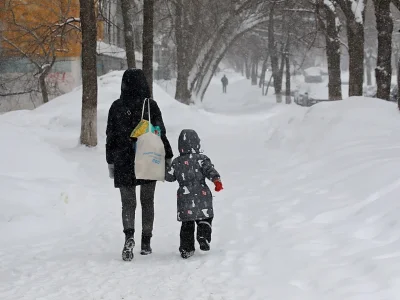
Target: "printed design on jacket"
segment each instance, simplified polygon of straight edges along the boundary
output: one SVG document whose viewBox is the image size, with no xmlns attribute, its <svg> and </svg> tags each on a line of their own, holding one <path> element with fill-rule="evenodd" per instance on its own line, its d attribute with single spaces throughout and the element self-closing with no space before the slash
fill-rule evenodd
<svg viewBox="0 0 400 300">
<path fill-rule="evenodd" d="M 200 152 L 200 139 L 194 130 L 183 130 L 179 138 L 178 144 L 178 148 L 180 152 L 180 156 L 174 159 L 171 165 L 166 172 L 166 180 L 170 182 L 178 181 L 179 185 L 177 193 L 177 217 L 178 221 L 185 221 L 200 220 L 210 218 L 214 216 L 213 205 L 213 197 L 211 191 L 206 183 L 206 179 L 213 181 L 220 177 L 213 165 L 208 157 Z"/>
</svg>

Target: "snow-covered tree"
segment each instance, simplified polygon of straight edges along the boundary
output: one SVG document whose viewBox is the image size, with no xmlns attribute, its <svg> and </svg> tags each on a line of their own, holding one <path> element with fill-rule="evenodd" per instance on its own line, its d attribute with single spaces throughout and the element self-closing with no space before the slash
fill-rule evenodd
<svg viewBox="0 0 400 300">
<path fill-rule="evenodd" d="M 349 81 L 349 96 L 361 96 L 363 93 L 364 67 L 364 21 L 366 4 L 365 0 L 329 0 L 340 8 L 344 15 L 346 20 L 346 29 L 348 41 L 349 63 L 349 70 L 350 74 Z"/>
<path fill-rule="evenodd" d="M 329 100 L 338 100 L 342 99 L 341 82 L 341 68 L 340 64 L 341 60 L 341 50 L 340 33 L 341 23 L 338 15 L 337 4 L 333 1 L 326 0 L 317 3 L 317 16 L 319 19 L 319 24 L 325 36 L 328 68 L 329 84 L 328 82 Z"/>
<path fill-rule="evenodd" d="M 177 69 L 178 75 L 176 97 L 177 100 L 185 103 L 189 103 L 193 97 L 202 99 L 211 79 L 228 48 L 241 36 L 248 31 L 259 24 L 266 21 L 266 7 L 268 2 L 258 0 L 218 1 L 204 0 L 200 1 L 188 0 L 179 0 L 175 2 L 175 17 L 174 24 L 177 49 Z"/>
</svg>

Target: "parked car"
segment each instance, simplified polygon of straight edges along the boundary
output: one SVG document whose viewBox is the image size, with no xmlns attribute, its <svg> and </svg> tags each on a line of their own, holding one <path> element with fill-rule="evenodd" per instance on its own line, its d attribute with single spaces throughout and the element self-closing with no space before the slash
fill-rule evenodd
<svg viewBox="0 0 400 300">
<path fill-rule="evenodd" d="M 304 70 L 303 73 L 305 80 L 306 83 L 319 83 L 323 82 L 322 73 L 321 68 L 317 67 L 311 67 L 309 68 Z"/>
</svg>

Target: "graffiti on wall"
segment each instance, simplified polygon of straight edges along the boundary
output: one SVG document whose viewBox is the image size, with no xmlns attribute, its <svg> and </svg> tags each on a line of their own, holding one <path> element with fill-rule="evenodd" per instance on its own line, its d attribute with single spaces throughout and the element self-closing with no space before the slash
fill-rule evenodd
<svg viewBox="0 0 400 300">
<path fill-rule="evenodd" d="M 65 93 L 70 91 L 75 87 L 77 82 L 71 72 L 53 72 L 48 75 L 46 80 L 49 86 L 50 86 L 54 88 L 59 88 L 60 92 Z"/>
</svg>

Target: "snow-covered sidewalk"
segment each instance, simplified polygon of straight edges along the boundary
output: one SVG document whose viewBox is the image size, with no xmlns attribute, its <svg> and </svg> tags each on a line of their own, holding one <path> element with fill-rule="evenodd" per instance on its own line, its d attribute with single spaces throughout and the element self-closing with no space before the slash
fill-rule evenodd
<svg viewBox="0 0 400 300">
<path fill-rule="evenodd" d="M 217 78 L 213 83 L 201 109 L 179 105 L 156 85 L 155 95 L 162 109 L 169 136 L 175 151 L 179 132 L 186 127 L 196 129 L 202 139 L 204 150 L 213 160 L 221 174 L 225 187 L 224 191 L 215 195 L 215 215 L 212 250 L 207 253 L 196 252 L 195 256 L 187 260 L 181 260 L 178 250 L 180 224 L 176 220 L 175 184 L 160 183 L 156 193 L 156 216 L 152 255 L 143 257 L 137 251 L 133 263 L 123 262 L 120 258 L 123 241 L 119 194 L 109 178 L 104 155 L 105 126 L 109 105 L 118 97 L 121 73 L 117 72 L 100 78 L 99 129 L 99 145 L 95 150 L 76 147 L 79 129 L 80 90 L 66 95 L 36 110 L 10 113 L 0 117 L 0 261 L 0 299 L 92 300 L 105 299 L 207 299 L 214 300 L 243 299 L 354 300 L 397 299 L 400 292 L 400 227 L 398 223 L 400 182 L 400 120 L 394 104 L 372 99 L 351 99 L 338 103 L 319 104 L 310 108 L 274 104 L 270 98 L 256 96 L 259 91 L 247 81 L 238 79 L 223 96 Z M 137 224 L 140 230 L 141 219 L 139 210 Z"/>
</svg>

